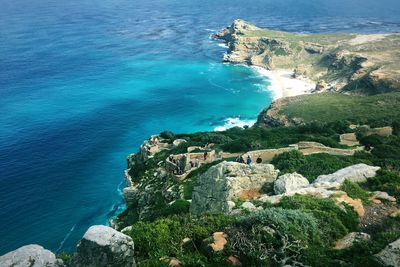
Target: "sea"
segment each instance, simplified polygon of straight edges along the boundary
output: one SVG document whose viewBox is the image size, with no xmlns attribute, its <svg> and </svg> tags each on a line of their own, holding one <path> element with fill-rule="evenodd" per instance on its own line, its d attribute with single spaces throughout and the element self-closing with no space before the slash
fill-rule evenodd
<svg viewBox="0 0 400 267">
<path fill-rule="evenodd" d="M 222 64 L 222 58 L 227 49 L 221 42 L 210 39 L 210 35 L 231 24 L 234 19 L 241 18 L 260 26 L 278 30 L 302 33 L 351 32 L 369 33 L 400 32 L 400 0 L 150 0 L 0 0 L 0 255 L 27 244 L 36 243 L 56 252 L 73 251 L 77 243 L 89 226 L 96 224 L 106 224 L 125 208 L 121 195 L 124 184 L 123 172 L 126 167 L 126 156 L 137 151 L 143 140 L 160 131 L 169 130 L 177 133 L 220 130 L 235 126 L 252 125 L 260 111 L 271 103 L 273 96 L 269 79 L 250 67 Z"/>
</svg>

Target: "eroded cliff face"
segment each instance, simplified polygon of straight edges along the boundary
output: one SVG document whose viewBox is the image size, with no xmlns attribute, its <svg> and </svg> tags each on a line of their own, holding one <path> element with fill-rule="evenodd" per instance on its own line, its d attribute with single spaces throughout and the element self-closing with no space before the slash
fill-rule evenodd
<svg viewBox="0 0 400 267">
<path fill-rule="evenodd" d="M 228 45 L 228 50 L 224 57 L 225 62 L 260 66 L 270 70 L 279 69 L 287 69 L 293 71 L 293 77 L 304 76 L 317 82 L 316 91 L 342 91 L 360 94 L 373 94 L 394 91 L 400 91 L 400 69 L 397 63 L 400 58 L 399 54 L 400 44 L 400 34 L 377 34 L 367 35 L 345 34 L 307 35 L 275 31 L 259 28 L 243 20 L 235 20 L 231 25 L 219 33 L 214 35 L 214 38 L 224 40 Z"/>
</svg>

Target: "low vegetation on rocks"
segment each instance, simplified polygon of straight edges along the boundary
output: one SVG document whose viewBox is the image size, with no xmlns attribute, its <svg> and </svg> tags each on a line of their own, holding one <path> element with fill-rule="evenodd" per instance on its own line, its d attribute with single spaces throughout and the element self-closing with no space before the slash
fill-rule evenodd
<svg viewBox="0 0 400 267">
<path fill-rule="evenodd" d="M 223 211 L 211 207 L 213 198 L 207 199 L 207 190 L 203 192 L 203 209 L 210 208 L 210 212 L 201 212 L 199 216 L 190 212 L 193 205 L 193 192 L 197 192 L 202 175 L 215 172 L 219 182 L 210 191 L 210 196 L 222 185 L 231 190 L 242 190 L 234 187 L 233 181 L 249 175 L 249 167 L 242 163 L 231 163 L 222 161 L 235 161 L 238 156 L 254 150 L 284 147 L 300 141 L 317 141 L 331 147 L 347 148 L 339 143 L 339 134 L 358 131 L 349 128 L 349 122 L 341 121 L 327 124 L 311 123 L 293 127 L 232 129 L 222 132 L 186 134 L 162 133 L 163 141 L 172 144 L 176 140 L 187 140 L 168 150 L 160 151 L 146 161 L 140 160 L 140 153 L 130 158 L 129 173 L 137 187 L 140 196 L 146 200 L 148 216 L 140 217 L 140 211 L 144 209 L 139 204 L 130 206 L 116 221 L 117 227 L 132 238 L 135 244 L 135 258 L 138 266 L 284 266 L 385 266 L 375 255 L 392 242 L 400 238 L 400 220 L 388 212 L 399 209 L 399 204 L 391 201 L 392 197 L 400 200 L 400 137 L 396 135 L 385 136 L 357 134 L 359 144 L 369 147 L 368 151 L 360 151 L 348 156 L 341 156 L 327 153 L 303 154 L 299 149 L 278 154 L 269 163 L 279 170 L 279 177 L 291 176 L 290 185 L 314 187 L 317 177 L 334 173 L 350 166 L 378 166 L 373 173 L 360 182 L 345 180 L 337 185 L 336 189 L 350 199 L 358 200 L 366 214 L 362 216 L 349 204 L 339 201 L 335 194 L 322 198 L 317 195 L 283 194 L 278 202 L 262 202 L 260 196 L 274 197 L 274 182 L 278 177 L 271 177 L 265 185 L 233 199 L 226 199 Z M 219 159 L 195 169 L 181 181 L 169 173 L 162 173 L 164 161 L 171 154 L 183 153 L 190 147 L 198 146 L 200 151 L 206 151 L 205 144 L 212 144 L 212 148 L 220 153 L 229 152 L 226 159 Z M 343 249 L 335 249 L 336 242 L 351 233 L 364 233 L 372 238 L 359 240 Z M 378 200 L 375 191 L 388 193 L 388 200 Z M 297 177 L 303 179 L 302 184 L 292 181 Z M 315 192 L 326 189 L 313 188 Z M 225 178 L 228 184 L 220 184 Z M 365 221 L 371 221 L 367 228 Z M 362 171 L 354 167 L 355 172 Z M 169 194 L 159 189 L 164 188 Z"/>
</svg>

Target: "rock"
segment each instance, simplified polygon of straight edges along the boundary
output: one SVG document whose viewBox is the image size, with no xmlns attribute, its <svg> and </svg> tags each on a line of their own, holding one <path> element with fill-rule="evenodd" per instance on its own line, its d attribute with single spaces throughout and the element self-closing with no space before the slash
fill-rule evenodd
<svg viewBox="0 0 400 267">
<path fill-rule="evenodd" d="M 365 214 L 365 210 L 363 206 L 362 201 L 359 199 L 354 199 L 348 196 L 345 192 L 339 191 L 337 191 L 335 195 L 335 201 L 339 204 L 343 202 L 347 204 L 352 207 L 353 207 L 354 211 L 358 214 L 359 217 L 363 217 Z"/>
<path fill-rule="evenodd" d="M 258 198 L 260 190 L 265 183 L 273 183 L 276 179 L 279 171 L 275 169 L 273 165 L 269 164 L 254 164 L 250 165 L 234 162 L 228 162 L 224 161 L 210 168 L 198 178 L 198 183 L 193 191 L 191 207 L 191 212 L 195 214 L 212 213 L 228 213 L 230 209 L 229 201 L 237 199 L 246 199 Z"/>
<path fill-rule="evenodd" d="M 256 206 L 252 203 L 247 201 L 245 202 L 240 206 L 244 209 L 248 211 L 255 211 L 257 210 Z"/>
<path fill-rule="evenodd" d="M 396 202 L 396 198 L 395 198 L 391 196 L 386 192 L 380 191 L 374 191 L 373 194 L 373 198 L 381 200 L 384 200 L 392 202 Z"/>
<path fill-rule="evenodd" d="M 229 211 L 230 211 L 234 210 L 232 209 L 235 208 L 236 205 L 234 201 L 228 201 L 227 204 L 228 202 L 228 207 Z"/>
<path fill-rule="evenodd" d="M 318 184 L 330 183 L 334 183 L 343 184 L 346 179 L 353 182 L 365 182 L 369 178 L 376 176 L 376 172 L 380 169 L 380 167 L 370 166 L 362 163 L 354 165 L 341 169 L 334 173 L 327 175 L 322 175 L 318 176 L 314 183 L 318 188 Z"/>
<path fill-rule="evenodd" d="M 397 209 L 397 210 L 391 213 L 390 216 L 390 217 L 395 218 L 400 218 L 400 209 Z"/>
<path fill-rule="evenodd" d="M 34 244 L 21 247 L 2 256 L 0 256 L 0 266 L 3 267 L 60 267 L 65 266 L 61 260 L 56 258 L 55 254 L 48 250 L 43 248 L 44 247 Z"/>
<path fill-rule="evenodd" d="M 213 252 L 222 251 L 227 243 L 227 235 L 223 232 L 215 232 L 212 237 L 213 241 L 214 242 L 208 245 L 212 248 Z"/>
<path fill-rule="evenodd" d="M 312 43 L 308 43 L 306 44 L 305 44 L 304 48 L 308 53 L 313 54 L 322 54 L 324 51 L 324 46 L 320 45 L 321 44 Z"/>
<path fill-rule="evenodd" d="M 351 247 L 354 243 L 362 241 L 367 241 L 371 239 L 370 235 L 365 233 L 359 232 L 353 232 L 346 235 L 346 236 L 341 239 L 337 241 L 334 248 L 339 250 L 344 249 Z"/>
<path fill-rule="evenodd" d="M 168 265 L 172 267 L 179 267 L 181 263 L 178 259 L 174 258 L 171 258 Z"/>
<path fill-rule="evenodd" d="M 184 139 L 177 139 L 173 141 L 173 145 L 176 146 L 178 146 L 182 144 L 188 142 Z"/>
<path fill-rule="evenodd" d="M 284 195 L 273 195 L 275 196 L 262 195 L 258 200 L 265 203 L 266 202 L 270 203 L 271 204 L 275 204 L 279 203 Z"/>
<path fill-rule="evenodd" d="M 391 266 L 398 267 L 400 266 L 400 239 L 397 239 L 397 240 L 391 243 L 382 250 L 382 251 L 375 255 L 378 259 L 380 261 L 387 266 Z"/>
<path fill-rule="evenodd" d="M 108 266 L 123 267 L 132 267 L 136 266 L 134 258 L 134 244 L 132 238 L 109 227 L 101 225 L 96 225 L 90 227 L 84 235 L 77 247 L 77 251 L 73 257 L 72 262 L 74 267 L 104 267 Z"/>
<path fill-rule="evenodd" d="M 276 194 L 280 194 L 289 193 L 298 189 L 305 187 L 309 185 L 309 181 L 304 177 L 302 175 L 295 172 L 296 173 L 290 173 L 279 176 L 277 180 L 274 183 L 274 191 Z"/>
<path fill-rule="evenodd" d="M 231 255 L 231 257 L 230 255 L 227 259 L 227 263 L 233 266 L 242 266 L 242 263 L 235 257 Z"/>
<path fill-rule="evenodd" d="M 320 80 L 316 85 L 315 90 L 317 92 L 322 92 L 327 90 L 328 89 L 328 85 L 324 80 Z"/>
</svg>

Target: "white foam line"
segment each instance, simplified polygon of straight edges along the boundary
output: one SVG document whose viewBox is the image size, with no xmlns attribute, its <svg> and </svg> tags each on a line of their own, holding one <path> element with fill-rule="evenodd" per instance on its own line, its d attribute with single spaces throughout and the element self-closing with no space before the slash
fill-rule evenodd
<svg viewBox="0 0 400 267">
<path fill-rule="evenodd" d="M 69 232 L 66 235 L 60 244 L 60 245 L 56 251 L 57 254 L 62 248 L 64 244 L 74 230 L 76 226 L 76 225 L 77 224 L 73 225 Z"/>
</svg>

